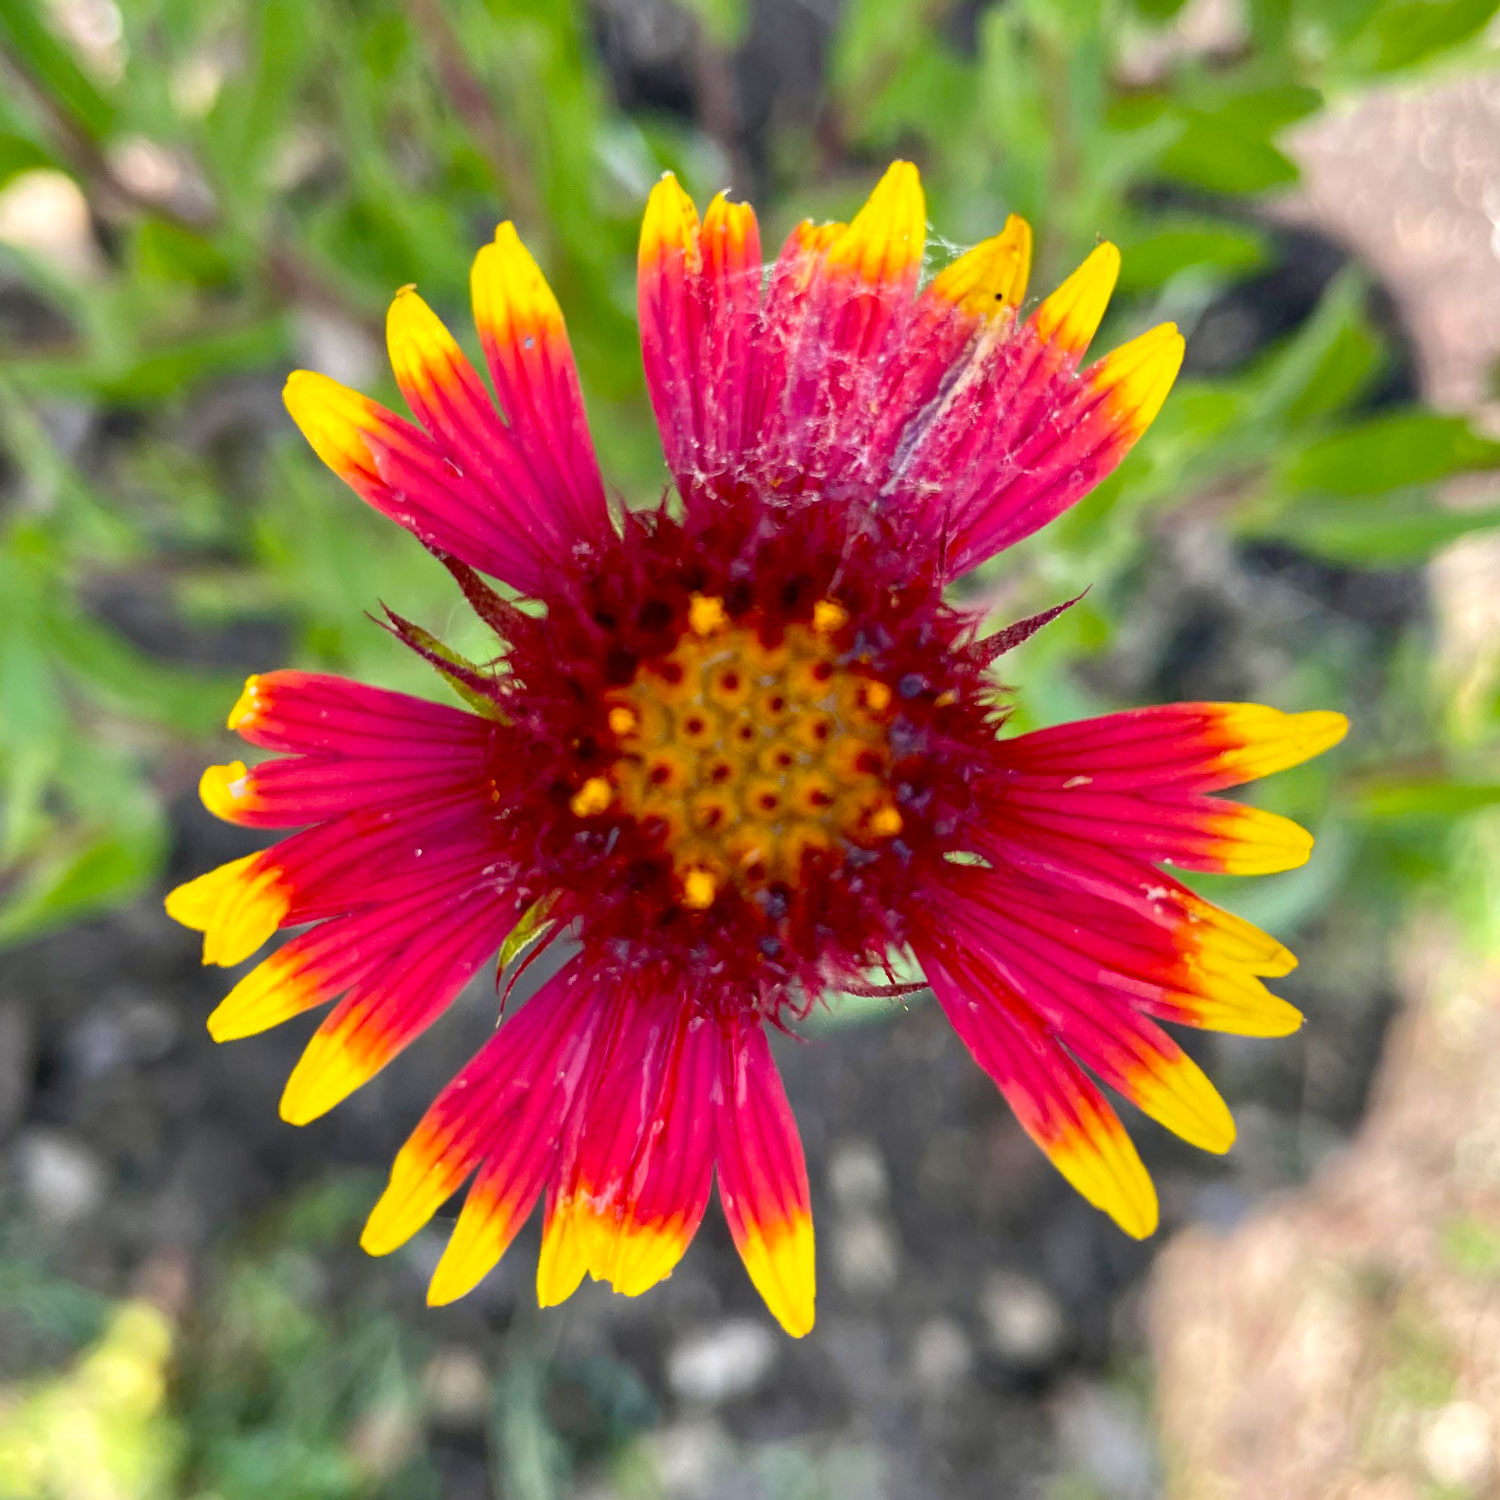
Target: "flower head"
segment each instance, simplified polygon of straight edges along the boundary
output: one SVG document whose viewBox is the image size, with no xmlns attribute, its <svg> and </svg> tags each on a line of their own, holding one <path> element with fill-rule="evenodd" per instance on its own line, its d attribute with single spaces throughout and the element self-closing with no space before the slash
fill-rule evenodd
<svg viewBox="0 0 1500 1500">
<path fill-rule="evenodd" d="M 765 272 L 753 210 L 717 196 L 702 219 L 671 175 L 650 196 L 639 249 L 639 303 L 645 371 L 676 493 L 654 510 L 611 512 L 595 458 L 563 319 L 539 271 L 507 223 L 474 262 L 472 303 L 494 394 L 413 288 L 398 293 L 388 323 L 391 360 L 415 424 L 318 374 L 294 373 L 285 400 L 316 452 L 362 496 L 436 552 L 499 642 L 495 661 L 475 665 L 395 614 L 389 626 L 458 690 L 463 710 L 299 671 L 252 676 L 228 724 L 274 759 L 209 768 L 202 798 L 231 822 L 303 831 L 173 891 L 168 912 L 203 933 L 205 962 L 237 965 L 282 926 L 300 929 L 236 985 L 209 1020 L 215 1038 L 241 1037 L 336 1001 L 287 1083 L 281 1113 L 298 1124 L 329 1110 L 414 1039 L 487 961 L 555 948 L 561 964 L 441 1094 L 403 1148 L 362 1240 L 376 1254 L 405 1242 L 466 1181 L 469 1192 L 428 1294 L 446 1303 L 486 1275 L 545 1193 L 539 1299 L 561 1301 L 587 1273 L 636 1294 L 672 1272 L 706 1208 L 712 1177 L 751 1278 L 791 1334 L 813 1324 L 813 1242 L 804 1155 L 766 1039 L 828 994 L 912 954 L 967 1047 L 1067 1179 L 1135 1236 L 1155 1227 L 1156 1197 L 1129 1139 L 1090 1074 L 1196 1145 L 1222 1152 L 1234 1129 L 1219 1095 L 1158 1021 L 1272 1036 L 1300 1022 L 1262 983 L 1294 965 L 1282 945 L 1200 898 L 1159 868 L 1258 873 L 1301 864 L 1312 841 L 1291 822 L 1211 794 L 1306 759 L 1342 737 L 1343 717 L 1236 704 L 1177 704 L 1012 736 L 992 662 L 1055 611 L 985 637 L 980 618 L 946 599 L 950 581 L 1058 516 L 1112 470 L 1157 414 L 1180 365 L 1182 337 L 1167 324 L 1084 366 L 1119 264 L 1108 244 L 1023 318 L 1031 232 L 1018 218 L 923 284 L 925 205 L 915 168 L 896 162 L 849 225 L 799 225 Z"/>
</svg>

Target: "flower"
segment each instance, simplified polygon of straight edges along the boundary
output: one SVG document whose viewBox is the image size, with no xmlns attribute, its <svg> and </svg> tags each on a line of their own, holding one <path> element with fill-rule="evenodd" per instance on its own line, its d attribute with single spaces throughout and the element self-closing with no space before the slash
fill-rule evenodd
<svg viewBox="0 0 1500 1500">
<path fill-rule="evenodd" d="M 472 305 L 496 398 L 412 287 L 399 292 L 388 315 L 389 355 L 416 425 L 318 373 L 293 373 L 284 392 L 291 415 L 328 466 L 440 557 L 500 644 L 495 662 L 475 665 L 394 613 L 389 628 L 448 678 L 466 710 L 293 670 L 251 677 L 228 725 L 275 759 L 209 768 L 200 788 L 210 810 L 237 824 L 304 830 L 176 889 L 167 911 L 204 935 L 204 962 L 236 966 L 283 926 L 301 929 L 236 985 L 208 1021 L 216 1039 L 240 1038 L 336 999 L 286 1084 L 282 1117 L 300 1124 L 330 1109 L 415 1039 L 494 953 L 567 956 L 433 1103 L 401 1151 L 361 1242 L 377 1255 L 403 1243 L 473 1179 L 428 1293 L 433 1304 L 462 1296 L 493 1267 L 545 1191 L 538 1299 L 556 1304 L 590 1274 L 634 1295 L 671 1273 L 704 1214 L 713 1177 L 748 1275 L 791 1335 L 814 1322 L 813 1239 L 804 1152 L 766 1038 L 831 993 L 914 956 L 960 1037 L 1061 1173 L 1132 1236 L 1149 1234 L 1158 1214 L 1150 1178 L 1092 1075 L 1194 1144 L 1223 1152 L 1234 1136 L 1226 1106 L 1158 1020 L 1262 1036 L 1294 1031 L 1301 1017 L 1262 984 L 1295 962 L 1279 943 L 1202 899 L 1158 867 L 1255 874 L 1302 864 L 1312 839 L 1285 818 L 1208 795 L 1302 761 L 1343 736 L 1342 715 L 1210 702 L 1141 709 L 1009 738 L 993 660 L 1059 611 L 984 636 L 980 617 L 945 598 L 948 583 L 1055 518 L 1114 468 L 1161 408 L 1182 359 L 1182 337 L 1166 324 L 1082 368 L 1119 265 L 1108 243 L 1024 318 L 1031 231 L 1019 218 L 922 284 L 926 208 L 915 167 L 897 161 L 850 224 L 798 225 L 765 274 L 753 210 L 716 196 L 703 218 L 670 174 L 651 193 L 639 247 L 639 310 L 646 377 L 677 496 L 648 511 L 612 511 L 598 470 L 560 308 L 509 223 L 474 261 Z"/>
</svg>

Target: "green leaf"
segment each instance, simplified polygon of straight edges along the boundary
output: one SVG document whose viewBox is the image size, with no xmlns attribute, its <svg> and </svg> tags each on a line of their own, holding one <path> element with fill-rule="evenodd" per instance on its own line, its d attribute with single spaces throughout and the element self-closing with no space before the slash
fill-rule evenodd
<svg viewBox="0 0 1500 1500">
<path fill-rule="evenodd" d="M 1383 493 L 1399 487 L 1431 483 L 1461 472 L 1500 467 L 1500 444 L 1476 434 L 1464 418 L 1411 409 L 1370 418 L 1305 445 L 1278 465 L 1275 483 L 1292 493 L 1359 496 Z"/>
<path fill-rule="evenodd" d="M 1373 819 L 1395 821 L 1450 820 L 1500 804 L 1500 783 L 1465 782 L 1436 777 L 1429 779 L 1391 780 L 1369 785 L 1357 795 L 1355 805 L 1362 814 Z"/>
<path fill-rule="evenodd" d="M 1291 336 L 1260 359 L 1243 380 L 1253 402 L 1249 420 L 1262 432 L 1267 424 L 1300 425 L 1314 415 L 1335 410 L 1351 392 L 1351 369 L 1342 367 L 1358 358 L 1351 350 L 1360 343 L 1374 344 L 1365 312 L 1367 286 L 1364 277 L 1353 267 L 1340 272 L 1324 291 L 1312 316 Z"/>
<path fill-rule="evenodd" d="M 78 65 L 69 51 L 50 31 L 43 20 L 44 8 L 33 0 L 0 0 L 0 36 L 9 44 L 23 67 L 89 136 L 100 141 L 111 132 L 116 117 L 114 108 Z"/>
<path fill-rule="evenodd" d="M 137 896 L 155 876 L 165 852 L 165 826 L 158 820 L 140 826 L 112 829 L 75 848 L 61 841 L 28 867 L 0 906 L 0 947 L 31 939 Z"/>
<path fill-rule="evenodd" d="M 1134 292 L 1155 288 L 1186 269 L 1205 268 L 1224 273 L 1246 272 L 1260 265 L 1266 257 L 1266 236 L 1257 229 L 1208 221 L 1163 219 L 1140 237 L 1122 237 L 1121 291 Z"/>
<path fill-rule="evenodd" d="M 1366 567 L 1389 567 L 1422 563 L 1447 544 L 1473 532 L 1500 527 L 1500 507 L 1469 511 L 1445 509 L 1428 492 L 1400 492 L 1354 504 L 1345 499 L 1321 506 L 1304 501 L 1290 507 L 1272 524 L 1246 528 L 1252 535 L 1277 536 L 1330 561 Z"/>
<path fill-rule="evenodd" d="M 43 356 L 10 362 L 6 373 L 19 388 L 29 393 L 75 395 L 82 393 L 106 396 L 135 406 L 180 395 L 217 376 L 261 368 L 282 361 L 286 338 L 279 320 L 262 320 L 241 326 L 210 330 L 172 341 L 152 341 L 148 337 L 127 348 L 75 356 Z"/>
<path fill-rule="evenodd" d="M 1368 47 L 1373 71 L 1387 72 L 1410 67 L 1427 61 L 1480 35 L 1500 7 L 1495 0 L 1399 0 L 1377 8 L 1364 32 L 1351 40 L 1350 49 L 1357 56 Z"/>
<path fill-rule="evenodd" d="M 222 286 L 233 280 L 234 267 L 212 237 L 192 231 L 170 221 L 151 216 L 142 220 L 135 230 L 131 242 L 133 269 L 141 276 L 163 281 L 208 287 Z"/>
<path fill-rule="evenodd" d="M 1262 134 L 1246 132 L 1233 123 L 1207 114 L 1188 114 L 1182 135 L 1160 155 L 1159 167 L 1167 176 L 1209 191 L 1236 194 L 1263 192 L 1295 182 L 1298 178 L 1297 166 Z"/>
<path fill-rule="evenodd" d="M 547 933 L 554 924 L 548 915 L 556 902 L 556 893 L 548 893 L 534 902 L 526 909 L 499 949 L 498 966 L 502 971 L 528 947 Z"/>
</svg>

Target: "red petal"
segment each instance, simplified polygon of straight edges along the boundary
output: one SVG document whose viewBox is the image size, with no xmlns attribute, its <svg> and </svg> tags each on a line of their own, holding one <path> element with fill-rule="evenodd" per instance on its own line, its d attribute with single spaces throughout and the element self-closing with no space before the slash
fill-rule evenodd
<svg viewBox="0 0 1500 1500">
<path fill-rule="evenodd" d="M 610 525 L 604 489 L 586 417 L 578 377 L 561 310 L 536 263 L 508 221 L 497 227 L 494 241 L 479 251 L 470 276 L 475 320 L 500 405 L 508 421 L 511 439 L 561 522 L 556 529 L 571 542 L 594 543 L 608 535 Z"/>
<path fill-rule="evenodd" d="M 619 996 L 619 1024 L 579 1118 L 579 1129 L 568 1131 L 569 1152 L 550 1200 L 538 1276 L 541 1305 L 554 1305 L 572 1292 L 585 1270 L 625 1294 L 637 1295 L 671 1273 L 701 1221 L 710 1190 L 713 1163 L 712 1094 L 717 1072 L 719 1043 L 714 1025 L 679 994 L 653 995 L 628 991 Z"/>
<path fill-rule="evenodd" d="M 289 412 L 319 457 L 372 506 L 430 546 L 452 554 L 526 592 L 538 592 L 549 572 L 538 552 L 533 531 L 496 503 L 494 495 L 465 476 L 440 445 L 420 429 L 368 398 L 318 373 L 297 370 L 289 377 L 282 395 Z"/>
<path fill-rule="evenodd" d="M 760 242 L 753 210 L 716 195 L 700 228 L 695 207 L 670 173 L 653 190 L 643 219 L 639 253 L 638 298 L 642 345 L 647 381 L 669 465 L 682 493 L 691 498 L 704 483 L 713 488 L 729 479 L 739 465 L 750 435 L 747 425 L 751 348 L 759 324 L 761 283 Z"/>
<path fill-rule="evenodd" d="M 721 1203 L 733 1238 L 753 1283 L 782 1327 L 795 1338 L 809 1332 L 814 1321 L 815 1269 L 809 1186 L 800 1138 L 761 1024 L 735 1018 L 723 1038 L 720 1075 L 715 1097 L 715 1130 Z"/>
<path fill-rule="evenodd" d="M 388 1187 L 369 1218 L 360 1242 L 370 1254 L 386 1254 L 407 1241 L 482 1163 L 488 1162 L 434 1278 L 431 1300 L 450 1300 L 472 1286 L 494 1263 L 531 1206 L 555 1158 L 557 1128 L 575 1096 L 598 1022 L 597 994 L 575 963 L 564 969 L 506 1021 L 430 1107 L 396 1158 Z"/>
<path fill-rule="evenodd" d="M 487 886 L 447 889 L 443 909 L 433 913 L 426 925 L 399 942 L 387 942 L 379 962 L 357 981 L 311 1039 L 287 1083 L 280 1105 L 282 1118 L 301 1125 L 325 1113 L 379 1071 L 445 1011 L 483 963 L 493 955 L 519 915 L 523 902 Z"/>
<path fill-rule="evenodd" d="M 1128 1234 L 1141 1239 L 1155 1230 L 1158 1204 L 1151 1181 L 1114 1111 L 1074 1061 L 1049 1036 L 1023 1003 L 972 968 L 956 973 L 948 966 L 956 960 L 950 944 L 935 947 L 922 943 L 916 950 L 943 1010 L 980 1067 L 994 1080 L 1025 1130 L 1087 1201 L 1110 1215 Z"/>
</svg>

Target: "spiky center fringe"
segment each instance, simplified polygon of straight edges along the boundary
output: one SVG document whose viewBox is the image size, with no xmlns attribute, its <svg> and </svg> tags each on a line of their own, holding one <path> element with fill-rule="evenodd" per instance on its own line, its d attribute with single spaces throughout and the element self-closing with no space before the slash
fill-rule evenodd
<svg viewBox="0 0 1500 1500">
<path fill-rule="evenodd" d="M 828 987 L 857 980 L 905 944 L 911 895 L 950 853 L 969 849 L 976 787 L 992 768 L 999 710 L 972 619 L 944 604 L 936 576 L 869 515 L 827 503 L 694 507 L 686 520 L 633 513 L 607 556 L 591 559 L 547 605 L 547 615 L 508 621 L 508 672 L 495 686 L 496 705 L 516 734 L 495 774 L 497 816 L 539 895 L 558 892 L 552 914 L 570 926 L 597 965 L 622 972 L 649 969 L 708 1006 L 751 1007 L 773 1019 L 786 1007 L 800 1013 Z"/>
</svg>

